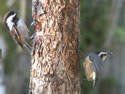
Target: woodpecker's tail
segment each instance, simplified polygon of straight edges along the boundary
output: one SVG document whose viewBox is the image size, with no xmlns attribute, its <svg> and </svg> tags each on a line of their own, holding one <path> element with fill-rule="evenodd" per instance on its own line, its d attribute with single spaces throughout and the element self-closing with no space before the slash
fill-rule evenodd
<svg viewBox="0 0 125 94">
<path fill-rule="evenodd" d="M 29 53 L 31 53 L 31 51 L 32 49 L 28 43 L 25 43 L 24 46 Z"/>
</svg>

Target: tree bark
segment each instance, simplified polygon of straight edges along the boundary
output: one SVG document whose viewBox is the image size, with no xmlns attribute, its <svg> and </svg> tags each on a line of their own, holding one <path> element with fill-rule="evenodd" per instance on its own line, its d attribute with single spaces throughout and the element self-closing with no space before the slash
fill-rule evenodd
<svg viewBox="0 0 125 94">
<path fill-rule="evenodd" d="M 35 30 L 36 34 L 34 39 L 33 41 L 32 62 L 31 70 L 30 83 L 30 87 L 29 94 L 80 94 L 80 71 L 79 54 L 78 52 L 79 48 L 80 28 L 80 17 L 79 12 L 80 14 L 79 5 L 79 0 L 32 0 L 32 15 L 35 22 Z"/>
</svg>

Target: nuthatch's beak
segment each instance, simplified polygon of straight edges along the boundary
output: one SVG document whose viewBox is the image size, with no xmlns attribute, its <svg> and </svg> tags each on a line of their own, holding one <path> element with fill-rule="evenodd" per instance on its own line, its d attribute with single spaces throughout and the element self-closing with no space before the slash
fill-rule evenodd
<svg viewBox="0 0 125 94">
<path fill-rule="evenodd" d="M 112 55 L 112 52 L 108 52 L 107 54 L 110 55 Z"/>
</svg>

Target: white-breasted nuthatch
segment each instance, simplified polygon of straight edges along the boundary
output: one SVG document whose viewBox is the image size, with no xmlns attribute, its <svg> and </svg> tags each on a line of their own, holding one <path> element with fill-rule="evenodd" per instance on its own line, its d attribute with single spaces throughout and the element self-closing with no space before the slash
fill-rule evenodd
<svg viewBox="0 0 125 94">
<path fill-rule="evenodd" d="M 29 51 L 27 52 L 31 52 L 31 48 L 28 43 L 27 41 L 29 37 L 29 30 L 26 25 L 22 19 L 17 17 L 17 12 L 13 11 L 10 11 L 6 13 L 4 17 L 4 21 L 3 19 L 5 25 L 7 26 L 12 37 L 16 42 L 17 43 L 23 48 L 24 47 Z"/>
<path fill-rule="evenodd" d="M 113 54 L 110 52 L 106 52 L 102 51 L 104 52 L 93 52 L 89 53 L 89 54 L 85 59 L 84 63 L 83 64 L 85 72 L 85 73 L 87 80 L 92 81 L 93 81 L 93 86 L 95 86 L 97 82 L 100 78 L 102 74 L 103 69 L 103 65 L 105 60 L 107 56 Z"/>
</svg>

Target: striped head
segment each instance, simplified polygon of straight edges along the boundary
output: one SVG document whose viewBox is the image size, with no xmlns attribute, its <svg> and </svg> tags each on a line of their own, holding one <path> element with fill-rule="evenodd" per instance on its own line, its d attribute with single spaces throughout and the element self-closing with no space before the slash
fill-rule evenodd
<svg viewBox="0 0 125 94">
<path fill-rule="evenodd" d="M 97 55 L 98 53 L 98 55 L 102 60 L 104 62 L 108 55 L 112 55 L 112 52 L 100 51 L 101 52 L 96 52 Z"/>
</svg>

